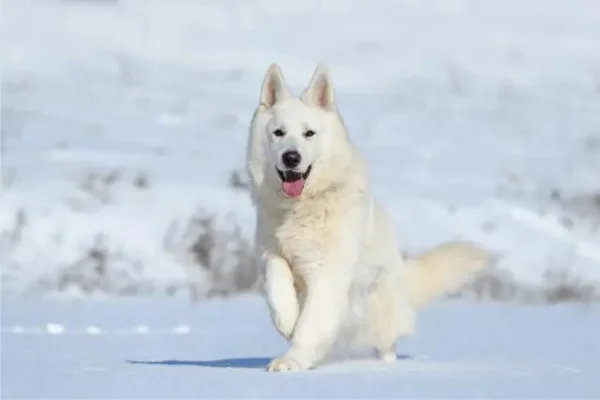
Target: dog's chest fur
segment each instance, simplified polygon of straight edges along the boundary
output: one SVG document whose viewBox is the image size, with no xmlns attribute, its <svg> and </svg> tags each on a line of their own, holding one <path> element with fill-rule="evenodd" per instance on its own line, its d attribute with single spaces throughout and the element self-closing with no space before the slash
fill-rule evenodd
<svg viewBox="0 0 600 400">
<path fill-rule="evenodd" d="M 299 202 L 289 209 L 280 210 L 276 213 L 268 213 L 267 223 L 272 226 L 262 232 L 269 232 L 270 247 L 289 263 L 294 272 L 300 273 L 300 269 L 326 262 L 332 254 L 327 253 L 340 248 L 334 245 L 338 240 L 340 233 L 340 222 L 344 216 L 344 205 L 322 199 Z"/>
<path fill-rule="evenodd" d="M 308 202 L 299 204 L 282 215 L 274 232 L 274 238 L 281 256 L 291 264 L 292 268 L 324 261 L 327 255 L 323 253 L 334 237 L 335 229 L 341 213 L 333 209 L 330 204 L 319 202 Z"/>
</svg>

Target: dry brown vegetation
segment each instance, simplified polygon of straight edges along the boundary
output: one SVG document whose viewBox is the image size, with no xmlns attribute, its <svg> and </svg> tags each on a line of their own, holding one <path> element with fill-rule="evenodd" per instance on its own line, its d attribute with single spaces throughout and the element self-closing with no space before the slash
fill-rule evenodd
<svg viewBox="0 0 600 400">
<path fill-rule="evenodd" d="M 206 297 L 223 296 L 244 292 L 256 290 L 259 277 L 259 266 L 255 257 L 253 247 L 249 241 L 243 236 L 238 228 L 225 230 L 218 227 L 213 216 L 200 209 L 195 214 L 191 216 L 180 230 L 174 223 L 166 234 L 164 240 L 165 250 L 174 253 L 183 254 L 192 276 L 196 276 L 198 271 L 203 278 L 210 280 L 209 285 L 205 282 L 195 282 L 191 280 L 188 287 L 191 300 L 196 301 Z"/>
<path fill-rule="evenodd" d="M 128 296 L 147 294 L 184 295 L 195 301 L 216 296 L 229 296 L 244 292 L 257 291 L 260 282 L 259 265 L 253 251 L 253 244 L 233 222 L 226 229 L 215 222 L 215 216 L 200 208 L 183 222 L 173 222 L 164 234 L 162 251 L 173 256 L 186 271 L 187 281 L 158 284 L 149 280 L 143 272 L 143 266 L 120 250 L 107 245 L 107 238 L 99 234 L 89 247 L 82 249 L 80 257 L 70 264 L 59 266 L 52 276 L 41 277 L 36 289 L 45 292 L 60 292 L 75 288 L 84 294 L 101 293 Z M 479 301 L 487 301 L 552 304 L 566 302 L 591 302 L 600 301 L 600 290 L 595 284 L 585 280 L 565 268 L 548 270 L 542 278 L 542 284 L 531 285 L 518 280 L 508 271 L 493 266 L 458 291 L 448 296 L 452 299 L 469 299 Z M 113 171 L 105 174 L 89 173 L 80 181 L 79 188 L 84 197 L 96 204 L 109 204 L 113 198 L 112 186 L 124 181 L 137 190 L 147 190 L 151 184 L 147 176 L 142 173 L 127 177 L 122 172 Z M 13 223 L 0 233 L 0 257 L 20 242 L 29 222 L 26 210 L 22 209 L 16 213 Z M 247 185 L 241 173 L 233 172 L 229 183 L 232 188 L 245 190 Z M 586 213 L 600 212 L 600 197 L 592 197 L 584 202 Z M 3 267 L 9 269 L 20 268 L 8 263 Z M 79 208 L 83 203 L 76 206 L 74 199 L 70 199 L 72 207 Z M 80 196 L 75 198 L 79 203 L 83 202 Z M 11 282 L 3 279 L 3 286 Z M 580 211 L 583 206 L 578 202 Z"/>
<path fill-rule="evenodd" d="M 252 244 L 237 230 L 220 230 L 211 216 L 203 211 L 198 211 L 181 227 L 172 226 L 165 235 L 165 251 L 183 254 L 188 262 L 184 262 L 190 273 L 189 282 L 167 286 L 162 289 L 164 295 L 187 295 L 193 302 L 216 296 L 229 296 L 244 292 L 255 292 L 258 288 L 259 278 L 259 266 L 253 252 Z M 143 278 L 141 265 L 137 265 L 120 252 L 109 249 L 105 244 L 105 238 L 98 236 L 92 246 L 82 252 L 82 256 L 75 263 L 63 266 L 52 278 L 39 283 L 44 291 L 61 291 L 74 287 L 85 293 L 107 293 L 127 296 L 157 293 L 156 284 Z M 551 304 L 567 302 L 589 303 L 600 301 L 600 291 L 598 287 L 565 270 L 548 270 L 542 278 L 542 284 L 530 285 L 517 280 L 507 271 L 492 267 L 457 292 L 447 296 L 452 299 L 466 299 L 478 301 L 510 302 L 532 304 Z M 0 247 L 5 248 L 17 242 L 27 223 L 26 214 L 22 211 L 16 217 L 12 231 L 4 231 L 0 237 Z M 126 269 L 117 267 L 126 262 L 130 267 Z M 200 272 L 201 281 L 194 278 L 196 272 Z"/>
<path fill-rule="evenodd" d="M 569 302 L 590 303 L 600 301 L 600 288 L 576 275 L 564 270 L 555 269 L 546 271 L 542 277 L 541 282 L 534 285 L 519 281 L 508 271 L 492 267 L 478 276 L 456 293 L 449 295 L 450 298 L 463 298 L 481 301 L 509 302 L 531 304 L 551 304 Z"/>
</svg>

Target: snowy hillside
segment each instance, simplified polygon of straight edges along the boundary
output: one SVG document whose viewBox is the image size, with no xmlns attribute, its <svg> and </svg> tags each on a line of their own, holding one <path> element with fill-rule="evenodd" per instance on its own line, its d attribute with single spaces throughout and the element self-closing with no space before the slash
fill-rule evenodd
<svg viewBox="0 0 600 400">
<path fill-rule="evenodd" d="M 205 293 L 252 287 L 252 271 L 231 285 L 231 272 L 247 267 L 253 216 L 245 190 L 230 187 L 231 173 L 242 166 L 248 121 L 255 106 L 262 77 L 269 63 L 278 61 L 296 92 L 303 89 L 317 61 L 326 62 L 333 74 L 340 106 L 351 132 L 369 162 L 375 189 L 395 217 L 403 250 L 414 253 L 446 239 L 467 238 L 482 243 L 500 256 L 498 266 L 524 282 L 539 283 L 547 270 L 562 269 L 589 282 L 600 282 L 600 9 L 595 0 L 557 1 L 451 0 L 361 2 L 353 0 L 279 2 L 274 0 L 176 1 L 143 0 L 87 1 L 5 0 L 2 5 L 2 140 L 3 191 L 0 200 L 0 257 L 3 291 L 130 294 L 141 293 Z"/>
</svg>

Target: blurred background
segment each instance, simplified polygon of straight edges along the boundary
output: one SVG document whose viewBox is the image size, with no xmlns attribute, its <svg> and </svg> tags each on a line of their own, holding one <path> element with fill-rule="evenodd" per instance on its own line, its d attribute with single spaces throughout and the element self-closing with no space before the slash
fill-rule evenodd
<svg viewBox="0 0 600 400">
<path fill-rule="evenodd" d="M 403 252 L 410 255 L 449 239 L 469 239 L 485 245 L 497 255 L 492 269 L 455 296 L 522 302 L 592 301 L 600 299 L 600 11 L 596 0 L 554 1 L 407 0 L 403 1 L 314 0 L 296 1 L 256 0 L 171 1 L 145 0 L 6 0 L 2 2 L 2 174 L 0 202 L 0 258 L 3 296 L 55 296 L 71 298 L 127 296 L 177 296 L 192 300 L 256 290 L 259 277 L 252 250 L 254 219 L 243 170 L 248 125 L 258 99 L 261 82 L 270 63 L 279 62 L 292 89 L 298 94 L 307 83 L 317 62 L 325 62 L 333 76 L 340 108 L 354 140 L 366 155 L 375 191 L 395 218 Z"/>
</svg>

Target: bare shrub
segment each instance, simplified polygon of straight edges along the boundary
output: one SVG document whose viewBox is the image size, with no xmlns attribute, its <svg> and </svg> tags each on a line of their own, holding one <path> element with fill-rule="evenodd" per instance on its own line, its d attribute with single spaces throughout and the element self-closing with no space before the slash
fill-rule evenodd
<svg viewBox="0 0 600 400">
<path fill-rule="evenodd" d="M 194 301 L 217 296 L 228 296 L 242 292 L 255 291 L 259 275 L 252 245 L 234 223 L 220 226 L 213 215 L 199 210 L 188 218 L 181 224 L 173 223 L 167 231 L 164 240 L 165 251 L 173 256 L 173 264 L 181 266 L 187 275 L 172 282 L 158 281 L 149 278 L 141 261 L 129 256 L 114 245 L 110 245 L 110 238 L 99 233 L 87 248 L 83 248 L 81 254 L 75 261 L 57 266 L 41 276 L 33 286 L 26 289 L 30 292 L 40 290 L 45 293 L 58 292 L 77 292 L 85 295 L 96 294 L 106 294 L 122 296 L 131 296 L 147 294 L 157 294 L 170 296 L 184 294 Z M 3 233 L 2 243 L 8 244 L 17 239 L 25 223 L 21 216 L 12 231 Z"/>
<path fill-rule="evenodd" d="M 24 209 L 20 209 L 16 212 L 14 221 L 12 225 L 0 231 L 0 265 L 2 268 L 0 269 L 1 283 L 3 289 L 12 283 L 15 272 L 19 270 L 20 266 L 10 260 L 9 253 L 20 244 L 28 222 L 27 214 Z"/>
<path fill-rule="evenodd" d="M 233 224 L 226 229 L 218 226 L 215 217 L 199 209 L 195 214 L 190 217 L 182 228 L 178 229 L 177 224 L 172 225 L 164 242 L 169 252 L 183 255 L 184 262 L 187 266 L 190 277 L 190 295 L 193 301 L 204 297 L 225 296 L 237 293 L 255 290 L 259 276 L 259 271 L 252 244 L 242 235 L 238 227 Z M 194 277 L 199 275 L 205 278 L 208 272 L 209 282 L 201 282 Z"/>
<path fill-rule="evenodd" d="M 42 276 L 38 283 L 36 290 L 41 288 L 44 292 L 62 292 L 75 290 L 87 295 L 101 293 L 122 296 L 128 296 L 155 293 L 159 291 L 156 282 L 151 282 L 144 277 L 142 266 L 138 261 L 131 259 L 121 252 L 109 246 L 106 239 L 103 235 L 97 235 L 91 246 L 83 251 L 81 257 L 72 263 L 59 266 L 56 271 Z M 164 290 L 171 294 L 175 293 L 169 285 Z"/>
<path fill-rule="evenodd" d="M 138 172 L 131 179 L 126 179 L 126 172 L 122 170 L 116 169 L 102 172 L 92 171 L 85 173 L 77 185 L 79 192 L 74 196 L 70 197 L 68 201 L 72 208 L 76 210 L 88 209 L 95 206 L 103 206 L 114 202 L 118 188 L 133 188 L 140 191 L 149 189 L 150 185 L 150 178 L 143 172 Z"/>
<path fill-rule="evenodd" d="M 480 301 L 485 300 L 500 302 L 510 302 L 532 304 L 551 304 L 567 302 L 577 302 L 588 303 L 600 301 L 600 288 L 592 282 L 587 281 L 581 277 L 565 269 L 551 269 L 544 273 L 541 283 L 535 284 L 525 283 L 516 279 L 510 271 L 491 267 L 467 284 L 457 292 L 450 295 L 449 298 L 466 298 Z"/>
<path fill-rule="evenodd" d="M 583 302 L 588 303 L 600 300 L 600 292 L 596 286 L 592 283 L 584 280 L 570 273 L 566 270 L 549 270 L 544 275 L 544 280 L 546 284 L 545 299 L 547 303 L 574 302 Z"/>
<path fill-rule="evenodd" d="M 24 209 L 20 208 L 16 213 L 14 222 L 13 226 L 0 232 L 0 254 L 6 253 L 9 249 L 13 247 L 20 242 L 25 228 L 27 224 L 27 215 Z"/>
<path fill-rule="evenodd" d="M 246 176 L 240 171 L 235 170 L 230 173 L 229 181 L 229 185 L 231 188 L 243 190 L 248 190 L 249 186 Z"/>
<path fill-rule="evenodd" d="M 552 203 L 560 208 L 565 215 L 562 216 L 562 224 L 568 228 L 571 228 L 576 220 L 592 223 L 596 228 L 600 228 L 600 191 L 595 192 L 593 191 L 576 195 L 565 195 L 558 189 L 553 189 L 550 193 L 550 199 Z"/>
<path fill-rule="evenodd" d="M 103 174 L 94 171 L 87 174 L 79 185 L 80 190 L 93 198 L 103 204 L 108 204 L 111 199 L 111 188 L 119 179 L 120 175 L 120 171 L 113 171 Z"/>
<path fill-rule="evenodd" d="M 145 190 L 149 188 L 150 186 L 150 181 L 148 176 L 144 173 L 138 173 L 135 177 L 133 181 L 133 185 L 137 188 L 141 190 Z"/>
<path fill-rule="evenodd" d="M 85 250 L 83 256 L 72 265 L 67 265 L 57 276 L 57 282 L 50 282 L 47 280 L 44 284 L 57 287 L 59 291 L 63 291 L 74 285 L 86 293 L 91 293 L 97 291 L 109 291 L 108 282 L 108 264 L 110 255 L 102 236 L 97 236 L 95 242 L 89 249 Z"/>
</svg>

